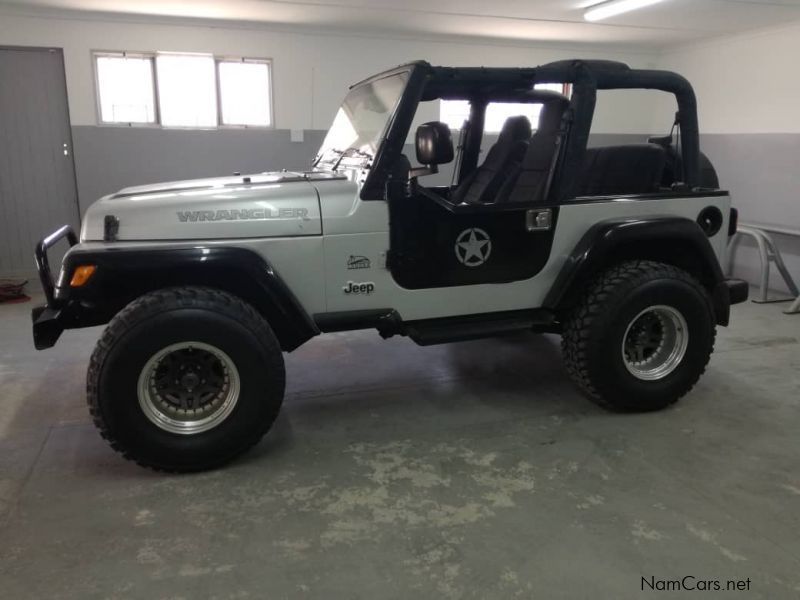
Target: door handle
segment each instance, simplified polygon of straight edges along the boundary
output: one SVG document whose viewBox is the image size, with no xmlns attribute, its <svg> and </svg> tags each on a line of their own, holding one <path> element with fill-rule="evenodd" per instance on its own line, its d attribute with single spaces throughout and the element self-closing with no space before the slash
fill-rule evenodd
<svg viewBox="0 0 800 600">
<path fill-rule="evenodd" d="M 550 230 L 552 226 L 552 210 L 549 208 L 545 209 L 530 209 L 526 211 L 525 224 L 527 232 L 544 231 Z"/>
</svg>

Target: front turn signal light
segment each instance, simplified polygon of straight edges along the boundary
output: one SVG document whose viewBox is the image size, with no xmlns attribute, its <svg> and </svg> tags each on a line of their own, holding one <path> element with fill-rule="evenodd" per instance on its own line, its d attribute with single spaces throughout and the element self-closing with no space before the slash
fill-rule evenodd
<svg viewBox="0 0 800 600">
<path fill-rule="evenodd" d="M 80 287 L 86 284 L 95 272 L 96 270 L 96 265 L 83 265 L 78 267 L 77 267 L 73 273 L 70 283 L 70 287 Z"/>
</svg>

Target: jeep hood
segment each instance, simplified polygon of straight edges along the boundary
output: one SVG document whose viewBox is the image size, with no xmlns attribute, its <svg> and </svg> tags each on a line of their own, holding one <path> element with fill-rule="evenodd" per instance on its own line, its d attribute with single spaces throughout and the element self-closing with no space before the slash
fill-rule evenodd
<svg viewBox="0 0 800 600">
<path fill-rule="evenodd" d="M 339 179 L 343 176 L 324 172 L 282 172 L 180 181 L 125 188 L 114 194 L 106 196 L 91 205 L 84 216 L 81 231 L 81 241 L 99 241 L 110 238 L 125 241 L 242 238 L 321 235 L 320 204 L 313 181 Z"/>
</svg>

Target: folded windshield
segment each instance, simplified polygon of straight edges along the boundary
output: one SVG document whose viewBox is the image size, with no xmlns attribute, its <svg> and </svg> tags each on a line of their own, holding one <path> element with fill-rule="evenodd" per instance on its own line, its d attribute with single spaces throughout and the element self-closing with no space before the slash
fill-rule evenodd
<svg viewBox="0 0 800 600">
<path fill-rule="evenodd" d="M 320 168 L 336 168 L 341 164 L 352 165 L 352 163 L 362 164 L 374 158 L 388 123 L 401 97 L 408 79 L 408 72 L 403 72 L 363 84 L 351 90 L 342 103 L 319 151 L 313 164 Z"/>
</svg>

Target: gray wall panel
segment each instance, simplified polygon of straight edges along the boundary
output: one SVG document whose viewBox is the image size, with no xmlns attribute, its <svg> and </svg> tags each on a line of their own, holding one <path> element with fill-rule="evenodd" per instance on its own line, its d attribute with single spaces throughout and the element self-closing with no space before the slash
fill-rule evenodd
<svg viewBox="0 0 800 600">
<path fill-rule="evenodd" d="M 321 130 L 305 130 L 303 143 L 291 142 L 289 130 L 216 130 L 200 131 L 173 129 L 77 126 L 73 130 L 79 196 L 82 213 L 95 199 L 130 185 L 209 176 L 227 175 L 237 171 L 244 173 L 285 168 L 299 169 L 308 166 L 326 134 Z M 646 136 L 630 135 L 597 134 L 592 136 L 590 144 L 599 145 L 642 142 Z M 445 164 L 441 174 L 428 180 L 437 183 L 449 182 L 452 170 Z M 414 161 L 414 147 L 407 144 L 405 151 Z M 487 136 L 488 143 L 496 142 L 496 136 Z"/>
<path fill-rule="evenodd" d="M 800 134 L 706 134 L 701 136 L 701 146 L 717 169 L 722 187 L 731 191 L 733 205 L 739 209 L 741 221 L 771 225 L 800 231 Z M 757 283 L 760 271 L 760 262 L 754 246 L 749 239 L 743 239 L 734 253 L 734 275 Z M 775 234 L 775 240 L 785 261 L 796 282 L 800 283 L 800 237 Z M 771 284 L 776 290 L 787 291 L 776 272 L 771 279 Z"/>
<path fill-rule="evenodd" d="M 636 144 L 646 142 L 649 136 L 646 134 L 614 134 L 592 133 L 590 136 L 588 144 L 591 147 L 628 144 Z"/>
<path fill-rule="evenodd" d="M 701 147 L 715 165 L 723 185 L 730 189 L 745 220 L 785 227 L 793 226 L 800 229 L 800 134 L 708 134 L 702 136 Z"/>
<path fill-rule="evenodd" d="M 81 213 L 98 198 L 127 186 L 165 181 L 227 175 L 237 171 L 244 173 L 260 172 L 265 170 L 294 169 L 307 167 L 321 143 L 324 131 L 304 131 L 304 142 L 291 142 L 289 130 L 196 130 L 78 126 L 73 128 L 75 155 Z"/>
</svg>

